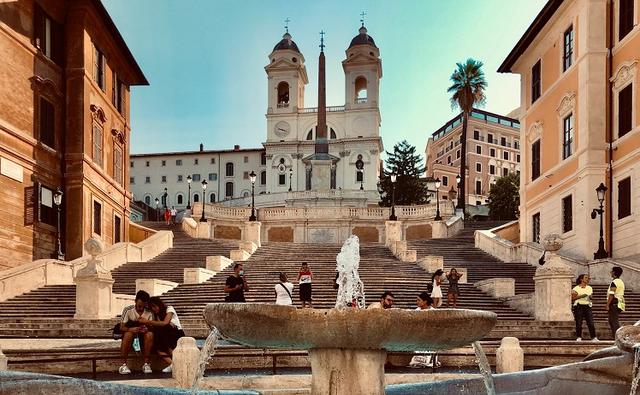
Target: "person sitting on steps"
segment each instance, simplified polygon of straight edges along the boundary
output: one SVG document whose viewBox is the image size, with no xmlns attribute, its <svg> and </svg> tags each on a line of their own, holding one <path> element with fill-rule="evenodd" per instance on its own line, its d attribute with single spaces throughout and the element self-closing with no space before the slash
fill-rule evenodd
<svg viewBox="0 0 640 395">
<path fill-rule="evenodd" d="M 164 373 L 172 373 L 172 351 L 176 348 L 178 339 L 185 336 L 184 332 L 177 314 L 173 306 L 166 306 L 160 297 L 151 297 L 148 304 L 150 309 L 155 315 L 158 320 L 148 320 L 144 318 L 140 318 L 140 323 L 152 327 L 155 335 L 155 347 L 158 353 L 168 365 L 168 366 L 161 371 Z"/>
<path fill-rule="evenodd" d="M 135 304 L 125 307 L 122 313 L 120 326 L 120 330 L 123 336 L 122 338 L 121 349 L 122 364 L 119 368 L 119 374 L 128 374 L 132 373 L 127 364 L 128 355 L 132 347 L 137 353 L 142 347 L 144 359 L 144 363 L 142 369 L 143 373 L 148 374 L 152 373 L 150 362 L 150 355 L 153 347 L 154 337 L 153 332 L 149 330 L 147 326 L 141 323 L 140 320 L 153 320 L 153 313 L 146 308 L 150 298 L 148 293 L 141 290 L 136 293 L 135 300 Z"/>
</svg>

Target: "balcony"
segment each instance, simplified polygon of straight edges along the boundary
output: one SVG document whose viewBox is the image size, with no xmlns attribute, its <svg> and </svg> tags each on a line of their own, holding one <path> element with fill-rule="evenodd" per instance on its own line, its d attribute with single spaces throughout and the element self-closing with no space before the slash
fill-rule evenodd
<svg viewBox="0 0 640 395">
<path fill-rule="evenodd" d="M 355 104 L 364 104 L 368 102 L 366 101 L 368 101 L 366 97 L 364 98 L 357 98 L 355 102 L 357 103 Z"/>
<path fill-rule="evenodd" d="M 345 111 L 345 106 L 329 106 L 325 108 L 327 112 L 340 112 Z M 319 108 L 315 107 L 310 107 L 312 108 L 307 108 L 299 109 L 298 113 L 317 113 Z"/>
<path fill-rule="evenodd" d="M 289 107 L 289 103 L 288 102 L 284 103 L 286 102 L 280 102 L 282 103 L 277 103 L 277 108 L 287 108 Z"/>
</svg>

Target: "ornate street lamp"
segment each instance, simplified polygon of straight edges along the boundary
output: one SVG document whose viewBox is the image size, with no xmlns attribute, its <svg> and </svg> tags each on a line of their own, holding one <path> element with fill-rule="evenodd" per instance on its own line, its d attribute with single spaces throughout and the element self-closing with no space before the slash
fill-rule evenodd
<svg viewBox="0 0 640 395">
<path fill-rule="evenodd" d="M 202 208 L 202 216 L 201 214 L 200 222 L 207 222 L 207 220 L 205 217 L 205 200 L 204 198 L 207 186 L 207 181 L 205 180 L 204 179 L 201 183 L 203 191 Z"/>
<path fill-rule="evenodd" d="M 188 190 L 188 201 L 186 209 L 189 210 L 191 209 L 190 201 L 191 193 L 191 185 L 192 179 L 191 175 L 189 175 L 187 176 Z"/>
<path fill-rule="evenodd" d="M 57 259 L 63 261 L 65 260 L 65 256 L 62 251 L 61 240 L 61 208 L 63 193 L 59 186 L 54 193 L 53 198 L 54 203 L 57 208 Z"/>
<path fill-rule="evenodd" d="M 287 191 L 291 192 L 292 190 L 292 178 L 293 170 L 291 166 L 289 169 L 289 182 L 290 180 L 289 190 Z"/>
<path fill-rule="evenodd" d="M 597 194 L 597 198 L 599 202 L 599 209 L 593 209 L 591 214 L 591 218 L 595 219 L 598 214 L 600 217 L 600 222 L 598 250 L 594 254 L 594 259 L 603 259 L 608 257 L 608 253 L 605 249 L 605 245 L 603 235 L 603 216 L 604 212 L 603 205 L 605 199 L 605 195 L 607 188 L 602 182 L 596 189 Z"/>
<path fill-rule="evenodd" d="M 389 220 L 393 221 L 397 221 L 397 217 L 395 214 L 395 183 L 397 179 L 397 175 L 395 174 L 391 174 L 390 177 L 392 185 L 392 204 L 391 215 L 389 216 Z"/>
<path fill-rule="evenodd" d="M 251 215 L 249 219 L 249 221 L 256 221 L 257 219 L 256 215 L 255 214 L 255 206 L 254 195 L 255 187 L 256 175 L 253 169 L 249 175 L 251 183 L 251 195 L 252 199 L 251 204 Z"/>
<path fill-rule="evenodd" d="M 163 204 L 165 209 L 167 208 L 168 204 L 168 192 L 166 186 L 164 189 L 163 200 Z"/>
<path fill-rule="evenodd" d="M 439 178 L 437 178 L 434 183 L 436 191 L 436 215 L 433 220 L 439 221 L 443 219 L 440 215 L 439 204 L 439 188 L 441 184 L 441 182 Z"/>
<path fill-rule="evenodd" d="M 159 199 L 157 198 L 155 198 L 155 202 L 156 216 L 156 221 L 159 221 Z"/>
<path fill-rule="evenodd" d="M 361 181 L 360 190 L 363 190 L 364 170 L 364 162 L 362 159 L 362 155 L 358 155 L 358 158 L 355 163 L 356 169 L 358 173 L 360 176 Z"/>
</svg>

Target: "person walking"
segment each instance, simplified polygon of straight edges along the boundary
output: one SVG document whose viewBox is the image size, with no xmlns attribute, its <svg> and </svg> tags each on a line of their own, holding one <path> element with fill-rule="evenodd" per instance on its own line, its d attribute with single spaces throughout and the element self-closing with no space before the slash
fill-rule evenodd
<svg viewBox="0 0 640 395">
<path fill-rule="evenodd" d="M 165 208 L 164 214 L 164 218 L 166 223 L 166 225 L 170 225 L 171 215 L 171 214 L 168 208 Z"/>
<path fill-rule="evenodd" d="M 433 298 L 433 306 L 436 308 L 441 305 L 441 300 L 443 296 L 441 288 L 443 271 L 442 269 L 438 269 L 432 276 L 432 284 L 433 288 L 430 296 Z"/>
<path fill-rule="evenodd" d="M 464 273 L 458 273 L 455 268 L 451 268 L 449 273 L 446 275 L 449 285 L 447 292 L 447 308 L 452 302 L 453 308 L 456 308 L 458 299 L 460 293 L 459 288 L 459 281 L 462 277 Z"/>
<path fill-rule="evenodd" d="M 307 307 L 312 308 L 312 284 L 313 274 L 306 262 L 303 262 L 299 271 L 298 276 L 299 289 L 300 299 L 302 303 L 303 308 Z"/>
<path fill-rule="evenodd" d="M 620 328 L 619 317 L 620 312 L 625 311 L 625 300 L 624 298 L 625 284 L 620 278 L 623 272 L 622 267 L 614 266 L 611 271 L 612 281 L 609 286 L 607 293 L 607 304 L 608 320 L 612 334 L 615 340 L 615 332 Z"/>
<path fill-rule="evenodd" d="M 294 286 L 293 283 L 289 282 L 286 273 L 280 273 L 279 278 L 280 282 L 275 285 L 276 302 L 274 303 L 277 305 L 293 305 L 292 296 Z"/>
<path fill-rule="evenodd" d="M 162 370 L 163 373 L 172 373 L 172 354 L 177 345 L 178 339 L 185 336 L 184 332 L 177 314 L 173 306 L 166 306 L 161 298 L 154 296 L 149 299 L 148 305 L 151 311 L 155 314 L 156 320 L 152 320 L 140 318 L 141 323 L 153 328 L 154 336 L 154 346 L 158 354 L 169 365 Z"/>
<path fill-rule="evenodd" d="M 170 211 L 171 216 L 171 220 L 172 224 L 176 224 L 177 211 L 173 205 Z"/>
<path fill-rule="evenodd" d="M 575 325 L 576 341 L 582 341 L 582 323 L 583 319 L 586 320 L 590 335 L 592 341 L 598 341 L 596 334 L 592 311 L 592 296 L 593 292 L 592 287 L 588 285 L 590 279 L 588 274 L 580 274 L 576 281 L 576 285 L 572 290 L 571 298 L 573 303 L 573 310 L 575 321 Z"/>
<path fill-rule="evenodd" d="M 244 274 L 243 266 L 240 262 L 234 265 L 234 274 L 228 277 L 225 284 L 224 288 L 224 292 L 229 294 L 225 298 L 225 302 L 240 303 L 246 303 L 244 292 L 249 291 L 249 287 Z"/>
</svg>

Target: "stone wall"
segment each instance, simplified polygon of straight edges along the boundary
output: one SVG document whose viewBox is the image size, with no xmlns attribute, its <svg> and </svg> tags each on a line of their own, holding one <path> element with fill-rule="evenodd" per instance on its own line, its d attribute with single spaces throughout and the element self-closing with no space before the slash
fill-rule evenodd
<svg viewBox="0 0 640 395">
<path fill-rule="evenodd" d="M 375 227 L 371 226 L 354 226 L 352 230 L 352 234 L 358 236 L 360 242 L 379 242 L 380 238 L 379 230 Z"/>
<path fill-rule="evenodd" d="M 432 226 L 429 224 L 423 224 L 419 225 L 408 225 L 405 232 L 406 236 L 405 235 L 406 240 L 427 240 L 432 238 Z"/>
<path fill-rule="evenodd" d="M 267 240 L 277 242 L 293 242 L 293 227 L 270 227 L 267 232 Z"/>
<path fill-rule="evenodd" d="M 215 225 L 214 230 L 214 238 L 224 239 L 241 240 L 242 234 L 242 228 L 238 226 L 222 225 Z"/>
</svg>

